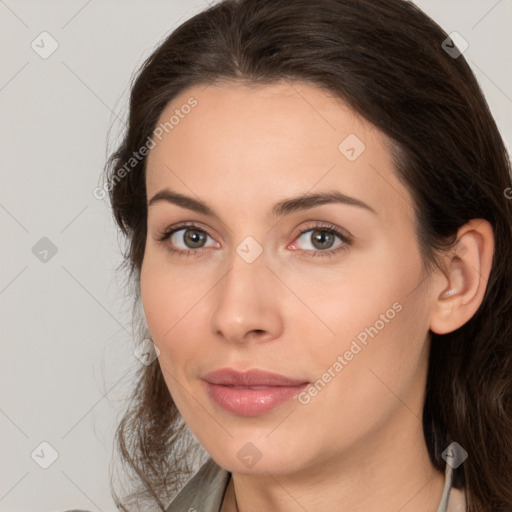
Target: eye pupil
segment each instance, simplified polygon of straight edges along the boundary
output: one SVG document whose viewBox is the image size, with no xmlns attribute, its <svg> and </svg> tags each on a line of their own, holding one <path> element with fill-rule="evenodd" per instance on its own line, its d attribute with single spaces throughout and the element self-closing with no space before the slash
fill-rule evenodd
<svg viewBox="0 0 512 512">
<path fill-rule="evenodd" d="M 205 233 L 200 231 L 191 229 L 187 229 L 185 232 L 184 238 L 185 242 L 187 245 L 192 244 L 191 248 L 196 248 L 199 246 L 195 246 L 198 242 L 200 247 L 201 242 L 204 242 L 205 238 Z"/>
<path fill-rule="evenodd" d="M 319 248 L 324 249 L 329 247 L 325 247 L 325 242 L 327 239 L 327 246 L 330 246 L 332 244 L 334 235 L 331 233 L 323 231 L 317 230 L 315 230 L 311 233 L 315 236 L 313 236 L 314 244 L 316 247 L 315 243 L 317 242 L 321 243 Z"/>
</svg>

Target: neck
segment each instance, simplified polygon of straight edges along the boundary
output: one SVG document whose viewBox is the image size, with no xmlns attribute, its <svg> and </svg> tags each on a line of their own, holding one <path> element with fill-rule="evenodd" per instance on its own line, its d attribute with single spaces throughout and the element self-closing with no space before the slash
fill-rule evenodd
<svg viewBox="0 0 512 512">
<path fill-rule="evenodd" d="M 431 464 L 418 418 L 405 409 L 405 415 L 398 419 L 398 424 L 394 425 L 372 441 L 360 440 L 360 446 L 352 446 L 350 450 L 334 454 L 292 473 L 271 474 L 266 472 L 251 475 L 232 473 L 221 512 L 259 512 L 263 510 L 272 510 L 276 512 L 303 511 L 313 512 L 341 510 L 345 512 L 434 512 L 441 500 L 444 483 L 444 472 L 437 471 Z M 407 439 L 397 433 L 410 431 L 415 433 Z"/>
</svg>

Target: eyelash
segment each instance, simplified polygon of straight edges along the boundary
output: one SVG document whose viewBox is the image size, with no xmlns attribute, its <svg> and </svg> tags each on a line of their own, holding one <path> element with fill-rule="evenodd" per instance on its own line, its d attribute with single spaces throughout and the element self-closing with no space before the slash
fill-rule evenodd
<svg viewBox="0 0 512 512">
<path fill-rule="evenodd" d="M 339 237 L 343 243 L 334 249 L 318 250 L 306 250 L 312 257 L 330 257 L 348 249 L 352 242 L 352 237 L 344 234 L 337 228 L 330 224 L 321 223 L 300 231 L 296 239 L 308 232 L 317 230 L 323 232 L 333 234 Z M 158 241 L 163 243 L 167 240 L 176 232 L 188 228 L 192 228 L 197 231 L 202 232 L 209 236 L 208 232 L 197 225 L 193 223 L 184 223 L 166 230 L 158 235 Z M 189 256 L 200 257 L 206 248 L 202 248 L 186 250 L 169 247 L 167 244 L 166 248 L 169 252 L 183 256 Z"/>
</svg>

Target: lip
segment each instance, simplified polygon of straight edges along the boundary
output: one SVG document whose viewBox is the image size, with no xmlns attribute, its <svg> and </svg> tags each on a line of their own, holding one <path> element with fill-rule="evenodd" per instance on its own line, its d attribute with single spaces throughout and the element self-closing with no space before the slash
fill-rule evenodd
<svg viewBox="0 0 512 512">
<path fill-rule="evenodd" d="M 256 416 L 269 412 L 300 393 L 310 383 L 302 379 L 297 379 L 286 377 L 280 374 L 254 369 L 242 373 L 229 367 L 205 374 L 202 378 L 210 397 L 218 406 L 231 413 L 246 416 Z"/>
</svg>

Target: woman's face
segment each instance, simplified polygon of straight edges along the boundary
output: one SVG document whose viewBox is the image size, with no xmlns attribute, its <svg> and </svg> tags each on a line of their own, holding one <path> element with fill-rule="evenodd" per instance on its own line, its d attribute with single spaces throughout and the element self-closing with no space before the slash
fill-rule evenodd
<svg viewBox="0 0 512 512">
<path fill-rule="evenodd" d="M 283 83 L 250 88 L 243 85 L 194 87 L 177 96 L 161 115 L 159 128 L 147 161 L 148 232 L 141 275 L 142 302 L 153 341 L 160 351 L 159 360 L 171 396 L 195 437 L 223 468 L 242 473 L 285 473 L 337 461 L 386 457 L 397 432 L 405 432 L 413 447 L 422 437 L 421 421 L 427 365 L 430 299 L 416 238 L 411 196 L 395 176 L 391 157 L 382 133 L 324 90 L 302 83 Z M 230 381 L 230 386 L 205 382 L 207 374 L 226 367 L 242 373 L 254 369 L 281 374 L 302 387 L 256 377 L 255 381 Z M 175 232 L 162 242 L 159 238 L 174 228 Z M 190 199 L 172 201 L 173 193 Z M 310 200 L 329 193 L 330 199 Z"/>
</svg>

